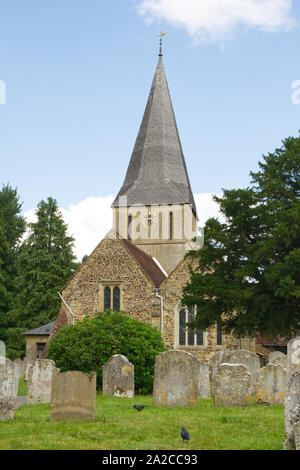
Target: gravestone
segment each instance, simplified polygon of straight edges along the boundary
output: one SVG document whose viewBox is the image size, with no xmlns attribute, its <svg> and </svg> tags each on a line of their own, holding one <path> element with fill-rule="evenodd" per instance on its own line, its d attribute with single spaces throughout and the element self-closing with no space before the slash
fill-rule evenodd
<svg viewBox="0 0 300 470">
<path fill-rule="evenodd" d="M 287 365 L 287 355 L 279 351 L 274 351 L 269 354 L 268 364 L 269 363 L 278 364 L 278 363 L 282 365 L 283 367 L 288 368 Z"/>
<path fill-rule="evenodd" d="M 30 357 L 25 357 L 24 360 L 24 378 L 27 383 L 28 377 L 28 373 L 30 368 L 34 363 L 35 359 L 29 358 Z"/>
<path fill-rule="evenodd" d="M 222 350 L 216 352 L 211 358 L 209 362 L 211 373 L 211 383 L 214 379 L 215 375 L 218 371 L 221 364 L 224 363 L 230 363 L 229 358 L 233 351 L 228 349 L 220 349 Z"/>
<path fill-rule="evenodd" d="M 0 422 L 2 421 L 13 420 L 16 406 L 16 399 L 18 392 L 19 374 L 18 370 L 16 366 L 13 362 L 6 358 L 6 359 L 1 361 L 0 366 Z"/>
<path fill-rule="evenodd" d="M 199 384 L 199 376 L 200 362 L 196 357 L 189 353 L 178 350 L 170 350 L 165 352 L 158 354 L 155 359 L 154 383 L 152 405 L 155 406 L 172 407 L 179 406 L 177 407 L 194 406 L 197 404 Z"/>
<path fill-rule="evenodd" d="M 246 366 L 248 371 L 251 375 L 251 382 L 252 386 L 251 393 L 253 395 L 255 391 L 255 385 L 256 383 L 258 370 L 260 369 L 260 360 L 259 356 L 254 353 L 247 350 L 236 350 L 231 352 L 228 356 L 226 362 L 233 364 L 242 364 Z"/>
<path fill-rule="evenodd" d="M 24 377 L 25 373 L 25 365 L 23 360 L 19 358 L 18 358 L 13 361 L 17 368 L 18 369 L 19 377 L 20 378 Z"/>
<path fill-rule="evenodd" d="M 257 380 L 255 398 L 257 402 L 262 403 L 266 403 L 271 405 L 278 404 L 284 404 L 284 396 L 287 391 L 288 387 L 289 374 L 289 370 L 285 368 L 280 364 L 275 364 L 269 363 L 264 367 L 260 369 L 258 373 Z"/>
<path fill-rule="evenodd" d="M 287 449 L 295 449 L 295 428 L 296 424 L 300 422 L 300 371 L 293 374 L 290 379 L 288 385 L 288 390 L 285 395 L 284 404 L 285 428 L 285 434 L 284 447 Z"/>
<path fill-rule="evenodd" d="M 220 365 L 218 370 L 214 376 L 212 383 L 213 401 L 216 406 L 227 407 L 242 407 L 250 405 L 252 385 L 251 380 L 251 375 L 245 365 L 241 364 L 234 364 L 224 363 Z"/>
<path fill-rule="evenodd" d="M 108 361 L 102 368 L 102 391 L 103 395 L 110 396 L 121 397 L 134 398 L 134 366 L 128 360 L 125 356 L 117 354 L 111 357 Z"/>
<path fill-rule="evenodd" d="M 210 398 L 210 372 L 209 365 L 201 361 L 199 361 L 200 365 L 199 366 L 200 370 L 199 371 L 199 380 L 198 397 L 201 398 Z"/>
<path fill-rule="evenodd" d="M 295 446 L 295 450 L 300 450 L 300 421 L 296 423 L 294 427 L 294 434 Z"/>
<path fill-rule="evenodd" d="M 39 403 L 51 403 L 51 395 L 52 373 L 56 369 L 54 361 L 46 359 L 36 359 L 31 366 L 28 373 L 27 390 L 27 405 L 31 405 Z"/>
<path fill-rule="evenodd" d="M 289 341 L 287 345 L 287 355 L 288 369 L 293 373 L 297 371 L 300 371 L 300 336 L 297 336 Z"/>
<path fill-rule="evenodd" d="M 61 373 L 57 370 L 54 369 L 52 379 L 51 404 L 50 421 L 86 421 L 91 422 L 95 420 L 96 390 L 96 372 L 92 372 L 88 374 L 78 371 L 70 371 Z"/>
</svg>

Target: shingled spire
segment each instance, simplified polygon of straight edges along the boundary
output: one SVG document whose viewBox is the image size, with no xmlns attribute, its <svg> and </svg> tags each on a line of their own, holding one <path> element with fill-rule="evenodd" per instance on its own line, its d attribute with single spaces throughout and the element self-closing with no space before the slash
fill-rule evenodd
<svg viewBox="0 0 300 470">
<path fill-rule="evenodd" d="M 159 59 L 140 129 L 136 141 L 123 185 L 111 207 L 120 207 L 119 196 L 127 196 L 127 206 L 139 205 L 190 204 L 196 216 L 196 208 L 187 171 L 173 108 L 164 69 L 161 50 Z"/>
</svg>

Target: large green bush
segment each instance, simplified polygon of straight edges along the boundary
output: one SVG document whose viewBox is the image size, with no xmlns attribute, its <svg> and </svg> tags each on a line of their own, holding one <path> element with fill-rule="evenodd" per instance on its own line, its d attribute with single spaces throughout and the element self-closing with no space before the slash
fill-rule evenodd
<svg viewBox="0 0 300 470">
<path fill-rule="evenodd" d="M 69 370 L 79 370 L 84 372 L 97 371 L 97 387 L 102 388 L 102 367 L 113 354 L 121 354 L 127 357 L 130 362 L 134 364 L 135 380 L 135 389 L 137 393 L 145 394 L 151 393 L 153 385 L 155 356 L 167 349 L 162 340 L 160 332 L 148 324 L 132 319 L 121 313 L 110 312 L 98 314 L 94 319 L 87 317 L 82 321 L 73 326 L 63 327 L 49 343 L 47 357 L 54 360 L 61 372 Z"/>
</svg>

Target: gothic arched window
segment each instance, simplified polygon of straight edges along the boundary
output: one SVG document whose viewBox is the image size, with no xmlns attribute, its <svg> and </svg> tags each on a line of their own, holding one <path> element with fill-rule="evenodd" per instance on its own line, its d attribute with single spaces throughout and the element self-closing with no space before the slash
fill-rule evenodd
<svg viewBox="0 0 300 470">
<path fill-rule="evenodd" d="M 115 286 L 113 290 L 113 309 L 116 311 L 120 311 L 120 291 L 119 287 Z"/>
<path fill-rule="evenodd" d="M 109 286 L 106 286 L 104 290 L 104 311 L 111 308 L 111 290 Z"/>
<path fill-rule="evenodd" d="M 195 318 L 196 307 L 192 306 L 188 308 L 182 308 L 179 312 L 179 335 L 178 342 L 179 346 L 204 346 L 204 331 L 190 328 L 190 327 L 186 328 L 186 324 L 193 321 Z"/>
</svg>

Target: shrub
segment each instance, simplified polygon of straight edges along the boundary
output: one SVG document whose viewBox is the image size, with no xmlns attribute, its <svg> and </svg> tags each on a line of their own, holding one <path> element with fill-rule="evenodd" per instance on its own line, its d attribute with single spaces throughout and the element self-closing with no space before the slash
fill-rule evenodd
<svg viewBox="0 0 300 470">
<path fill-rule="evenodd" d="M 79 370 L 84 372 L 97 371 L 97 387 L 102 389 L 102 367 L 113 354 L 122 354 L 134 365 L 135 379 L 135 391 L 142 394 L 151 393 L 153 385 L 155 356 L 167 349 L 162 340 L 160 332 L 147 323 L 140 322 L 128 317 L 124 313 L 108 312 L 99 314 L 93 319 L 88 317 L 72 326 L 63 327 L 49 343 L 47 357 L 54 360 L 57 367 L 63 372 L 69 370 Z"/>
</svg>

